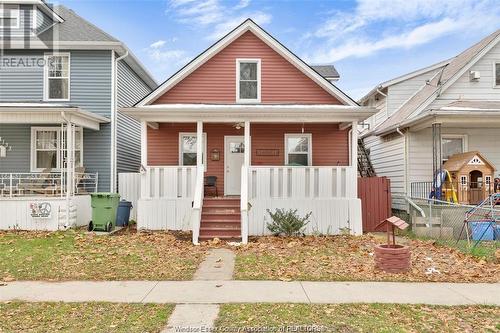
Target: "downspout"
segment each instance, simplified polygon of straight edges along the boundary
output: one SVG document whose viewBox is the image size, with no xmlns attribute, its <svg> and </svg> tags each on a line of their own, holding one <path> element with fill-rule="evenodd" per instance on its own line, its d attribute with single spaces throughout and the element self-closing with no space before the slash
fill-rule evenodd
<svg viewBox="0 0 500 333">
<path fill-rule="evenodd" d="M 351 142 L 352 140 L 351 136 L 352 132 L 352 127 L 348 132 L 348 138 L 349 154 L 349 164 L 351 164 L 352 158 L 352 146 Z"/>
<path fill-rule="evenodd" d="M 117 100 L 117 78 L 118 62 L 125 58 L 129 55 L 129 51 L 127 49 L 123 55 L 115 59 L 115 53 L 113 50 L 113 60 L 112 95 L 112 99 L 111 122 L 111 184 L 111 192 L 116 192 L 117 188 L 116 184 L 117 178 L 117 109 L 118 105 Z"/>
</svg>

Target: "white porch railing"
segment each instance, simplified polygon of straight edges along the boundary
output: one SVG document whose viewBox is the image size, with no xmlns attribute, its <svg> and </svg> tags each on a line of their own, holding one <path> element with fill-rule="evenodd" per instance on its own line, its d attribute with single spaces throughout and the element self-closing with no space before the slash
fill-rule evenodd
<svg viewBox="0 0 500 333">
<path fill-rule="evenodd" d="M 328 166 L 312 167 L 282 166 L 251 166 L 249 170 L 248 193 L 250 199 L 257 198 L 276 198 L 280 199 L 289 198 L 356 198 L 356 187 L 357 185 L 355 168 L 351 166 L 344 166 L 332 167 Z"/>
<path fill-rule="evenodd" d="M 65 173 L 56 173 L 0 173 L 0 198 L 26 197 L 35 196 L 65 196 L 67 190 Z M 97 192 L 98 180 L 98 173 L 74 173 L 74 194 L 78 195 L 82 195 L 90 193 Z"/>
<path fill-rule="evenodd" d="M 159 167 L 146 167 L 144 172 L 141 177 L 141 198 L 192 198 L 194 194 L 196 179 L 196 167 L 190 166 L 163 166 Z"/>
</svg>

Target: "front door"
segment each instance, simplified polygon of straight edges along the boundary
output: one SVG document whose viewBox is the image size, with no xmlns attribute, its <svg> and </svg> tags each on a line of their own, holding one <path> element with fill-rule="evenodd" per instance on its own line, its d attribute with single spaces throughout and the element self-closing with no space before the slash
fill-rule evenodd
<svg viewBox="0 0 500 333">
<path fill-rule="evenodd" d="M 225 195 L 240 195 L 241 183 L 241 169 L 244 162 L 244 136 L 225 136 L 225 191 Z"/>
</svg>

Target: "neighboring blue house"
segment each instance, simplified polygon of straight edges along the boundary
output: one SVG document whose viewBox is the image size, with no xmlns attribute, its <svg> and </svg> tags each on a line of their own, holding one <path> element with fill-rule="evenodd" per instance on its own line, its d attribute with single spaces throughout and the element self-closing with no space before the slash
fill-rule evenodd
<svg viewBox="0 0 500 333">
<path fill-rule="evenodd" d="M 140 167 L 140 125 L 133 119 L 116 111 L 121 107 L 131 106 L 153 90 L 157 85 L 153 78 L 124 44 L 82 18 L 65 6 L 52 6 L 40 0 L 19 0 L 0 4 L 0 215 L 8 217 L 1 220 L 0 229 L 16 227 L 23 229 L 55 229 L 72 224 L 65 211 L 78 207 L 78 224 L 88 223 L 90 206 L 88 193 L 98 191 L 117 191 L 117 175 L 121 172 L 137 172 Z M 46 215 L 36 211 L 46 203 L 50 203 L 51 211 Z M 38 225 L 45 218 L 43 226 Z"/>
<path fill-rule="evenodd" d="M 124 44 L 82 18 L 64 6 L 51 6 L 42 1 L 20 1 L 0 5 L 0 37 L 1 41 L 0 84 L 0 142 L 3 146 L 4 153 L 0 155 L 0 173 L 33 173 L 45 171 L 57 172 L 64 168 L 66 161 L 64 150 L 65 135 L 61 134 L 61 123 L 66 124 L 61 115 L 75 113 L 74 120 L 85 115 L 85 121 L 75 122 L 75 168 L 86 173 L 98 173 L 98 190 L 103 191 L 116 191 L 116 175 L 120 172 L 137 172 L 140 165 L 140 128 L 136 121 L 115 111 L 118 107 L 131 106 L 156 87 L 156 82 Z M 20 119 L 20 114 L 27 118 Z"/>
</svg>

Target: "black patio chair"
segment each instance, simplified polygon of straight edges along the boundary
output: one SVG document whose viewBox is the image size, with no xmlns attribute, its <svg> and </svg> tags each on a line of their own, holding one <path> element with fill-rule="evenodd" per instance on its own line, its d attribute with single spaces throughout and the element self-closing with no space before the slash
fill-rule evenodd
<svg viewBox="0 0 500 333">
<path fill-rule="evenodd" d="M 215 193 L 215 197 L 218 197 L 217 182 L 217 177 L 215 176 L 206 176 L 204 179 L 204 190 L 205 196 L 207 193 L 207 189 L 212 191 L 212 194 Z"/>
</svg>

